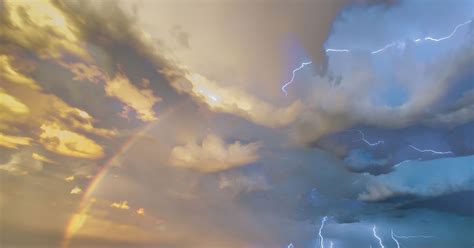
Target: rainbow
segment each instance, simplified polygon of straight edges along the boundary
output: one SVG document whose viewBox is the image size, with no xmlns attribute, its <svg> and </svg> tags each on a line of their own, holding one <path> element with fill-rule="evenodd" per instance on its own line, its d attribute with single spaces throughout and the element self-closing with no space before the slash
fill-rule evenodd
<svg viewBox="0 0 474 248">
<path fill-rule="evenodd" d="M 70 218 L 66 226 L 60 246 L 62 248 L 68 248 L 71 240 L 83 225 L 86 221 L 88 212 L 95 200 L 92 196 L 95 191 L 99 186 L 101 182 L 105 177 L 111 165 L 119 158 L 123 155 L 142 137 L 155 125 L 159 122 L 158 121 L 154 121 L 145 125 L 121 146 L 116 153 L 107 160 L 100 168 L 90 181 L 82 196 L 78 207 L 75 213 Z M 184 102 L 175 107 L 170 109 L 161 115 L 160 121 L 161 120 L 184 104 Z"/>
</svg>

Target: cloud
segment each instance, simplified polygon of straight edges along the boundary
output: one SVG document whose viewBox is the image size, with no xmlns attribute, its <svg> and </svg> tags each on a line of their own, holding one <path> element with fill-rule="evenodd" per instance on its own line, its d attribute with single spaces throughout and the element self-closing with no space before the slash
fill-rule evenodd
<svg viewBox="0 0 474 248">
<path fill-rule="evenodd" d="M 155 96 L 152 90 L 148 89 L 149 81 L 144 78 L 142 82 L 144 89 L 138 89 L 135 85 L 131 84 L 128 78 L 122 72 L 118 72 L 115 77 L 107 81 L 105 87 L 106 95 L 115 97 L 127 106 L 133 109 L 137 112 L 137 118 L 143 121 L 152 121 L 157 119 L 156 115 L 153 109 L 154 104 L 162 100 L 160 98 Z"/>
<path fill-rule="evenodd" d="M 0 132 L 0 146 L 1 146 L 9 148 L 18 148 L 18 146 L 25 146 L 30 145 L 31 139 L 32 138 L 20 136 L 13 136 L 4 134 Z"/>
<path fill-rule="evenodd" d="M 472 90 L 470 69 L 474 60 L 474 50 L 471 44 L 473 39 L 469 34 L 469 26 L 463 26 L 451 40 L 441 43 L 417 43 L 408 41 L 414 37 L 421 37 L 428 34 L 421 32 L 423 28 L 413 24 L 413 20 L 418 20 L 422 23 L 445 30 L 451 30 L 459 23 L 471 19 L 473 14 L 461 9 L 462 3 L 447 8 L 440 12 L 456 9 L 463 16 L 468 15 L 467 19 L 460 17 L 441 24 L 430 14 L 419 15 L 407 10 L 409 4 L 387 11 L 383 8 L 374 7 L 369 15 L 363 8 L 346 8 L 334 23 L 333 30 L 326 43 L 326 47 L 351 49 L 352 53 L 329 53 L 329 74 L 321 76 L 299 72 L 300 79 L 294 89 L 302 99 L 304 108 L 295 122 L 292 136 L 298 143 L 313 144 L 326 135 L 338 132 L 353 126 L 362 125 L 392 129 L 404 128 L 422 123 L 444 127 L 451 127 L 468 122 L 474 118 L 470 107 L 471 102 L 469 94 L 464 95 L 460 92 Z M 405 44 L 380 54 L 369 54 L 372 50 L 391 42 L 399 42 Z M 346 42 L 356 37 L 361 39 L 357 45 Z M 400 22 L 399 15 L 410 12 L 406 19 Z M 416 9 L 425 7 L 414 3 Z M 458 102 L 454 105 L 448 102 L 453 101 Z M 436 33 L 433 29 L 429 34 Z M 387 26 L 392 27 L 389 32 Z"/>
<path fill-rule="evenodd" d="M 52 164 L 55 164 L 58 163 L 40 154 L 36 153 L 32 153 L 32 158 L 39 161 Z"/>
<path fill-rule="evenodd" d="M 21 115 L 28 114 L 30 110 L 29 109 L 26 105 L 13 96 L 12 96 L 7 93 L 6 93 L 4 89 L 0 87 L 0 109 L 2 109 L 2 113 L 4 111 L 8 111 L 13 113 L 14 114 L 19 114 Z"/>
<path fill-rule="evenodd" d="M 227 144 L 219 137 L 210 133 L 202 141 L 200 145 L 195 142 L 189 142 L 183 146 L 177 146 L 172 149 L 170 156 L 170 161 L 174 166 L 179 167 L 192 169 L 204 172 L 217 172 L 249 164 L 255 162 L 259 159 L 258 150 L 261 145 L 257 142 L 242 144 L 238 141 L 231 144 Z"/>
<path fill-rule="evenodd" d="M 414 161 L 405 163 L 404 165 L 399 167 L 392 173 L 376 177 L 372 177 L 365 192 L 359 195 L 359 200 L 370 201 L 381 201 L 393 198 L 399 196 L 404 196 L 424 198 L 434 197 L 462 191 L 474 190 L 474 171 L 472 170 L 473 156 L 467 156 L 468 157 L 447 158 L 421 162 Z"/>
<path fill-rule="evenodd" d="M 271 187 L 264 176 L 259 174 L 251 175 L 247 175 L 236 173 L 229 174 L 225 174 L 220 176 L 218 181 L 219 189 L 231 192 L 234 194 L 248 193 L 267 190 L 271 189 Z"/>
<path fill-rule="evenodd" d="M 120 209 L 126 210 L 130 209 L 129 204 L 128 206 L 128 201 L 124 201 L 120 202 L 113 202 L 110 206 L 110 207 Z"/>
<path fill-rule="evenodd" d="M 145 211 L 144 208 L 140 208 L 136 210 L 136 212 L 139 216 L 140 215 L 144 216 L 145 215 Z"/>
<path fill-rule="evenodd" d="M 70 192 L 70 194 L 81 194 L 83 190 L 79 187 L 77 186 L 75 186 Z"/>
<path fill-rule="evenodd" d="M 62 129 L 59 125 L 52 123 L 54 124 L 43 124 L 41 127 L 41 133 L 39 136 L 39 141 L 45 148 L 49 150 L 63 155 L 81 158 L 94 159 L 98 159 L 104 155 L 103 148 L 94 141 L 80 134 L 68 130 Z"/>
<path fill-rule="evenodd" d="M 244 118 L 264 126 L 271 127 L 280 127 L 285 126 L 293 122 L 296 118 L 302 106 L 301 101 L 296 101 L 286 107 L 279 108 L 272 105 L 255 97 L 250 94 L 235 87 L 224 87 L 220 86 L 215 82 L 211 81 L 199 74 L 189 72 L 185 76 L 186 80 L 180 80 L 173 83 L 174 87 L 191 95 L 198 101 L 206 104 L 212 110 L 217 112 L 230 113 Z"/>
<path fill-rule="evenodd" d="M 75 179 L 75 177 L 73 176 L 69 176 L 64 179 L 64 180 L 68 182 L 74 181 Z"/>
<path fill-rule="evenodd" d="M 9 160 L 5 163 L 0 165 L 0 169 L 8 172 L 14 175 L 26 175 L 32 172 L 37 172 L 42 170 L 43 166 L 42 162 L 32 159 L 29 151 L 25 150 L 12 154 Z"/>
<path fill-rule="evenodd" d="M 16 71 L 14 67 L 12 67 L 11 62 L 11 58 L 6 55 L 0 55 L 0 79 L 22 85 L 25 85 L 33 89 L 35 89 L 39 88 L 39 87 L 36 82 L 32 79 Z"/>
<path fill-rule="evenodd" d="M 64 14 L 64 13 L 49 1 L 45 0 L 32 1 L 34 2 L 24 1 L 5 1 L 3 13 L 5 17 L 0 20 L 3 27 L 1 34 L 9 43 L 16 44 L 26 49 L 36 51 L 41 58 L 48 59 L 61 59 L 67 54 L 85 59 L 89 59 L 89 55 L 84 48 L 84 44 L 80 42 L 77 35 L 77 31 Z"/>
</svg>

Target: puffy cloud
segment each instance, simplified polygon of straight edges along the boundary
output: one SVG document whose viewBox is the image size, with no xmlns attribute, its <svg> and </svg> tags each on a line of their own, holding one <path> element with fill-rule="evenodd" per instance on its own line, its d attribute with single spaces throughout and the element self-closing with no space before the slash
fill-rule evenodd
<svg viewBox="0 0 474 248">
<path fill-rule="evenodd" d="M 113 208 L 121 209 L 126 210 L 130 209 L 129 204 L 128 206 L 128 201 L 124 201 L 120 202 L 113 202 L 110 206 Z"/>
<path fill-rule="evenodd" d="M 43 124 L 41 127 L 41 133 L 39 136 L 39 141 L 45 148 L 49 150 L 63 155 L 81 158 L 94 159 L 99 158 L 103 156 L 103 148 L 99 145 L 93 140 L 86 137 L 80 134 L 68 130 L 62 129 L 58 124 L 52 123 L 54 124 Z"/>
<path fill-rule="evenodd" d="M 137 118 L 143 121 L 152 121 L 157 119 L 156 115 L 153 109 L 154 104 L 162 100 L 160 98 L 154 95 L 152 90 L 148 89 L 149 82 L 145 78 L 143 81 L 143 89 L 138 89 L 135 85 L 131 84 L 128 78 L 122 72 L 118 72 L 115 77 L 107 81 L 105 87 L 106 95 L 115 97 L 127 106 L 131 108 L 137 112 Z"/>
<path fill-rule="evenodd" d="M 189 142 L 183 146 L 177 146 L 172 149 L 170 156 L 170 161 L 174 166 L 193 169 L 204 172 L 217 172 L 253 163 L 259 159 L 258 150 L 261 145 L 257 142 L 242 144 L 238 141 L 231 144 L 227 144 L 219 137 L 210 133 L 202 141 L 200 145 L 195 142 Z"/>
<path fill-rule="evenodd" d="M 81 194 L 83 190 L 78 186 L 75 186 L 70 192 L 70 194 Z"/>
</svg>

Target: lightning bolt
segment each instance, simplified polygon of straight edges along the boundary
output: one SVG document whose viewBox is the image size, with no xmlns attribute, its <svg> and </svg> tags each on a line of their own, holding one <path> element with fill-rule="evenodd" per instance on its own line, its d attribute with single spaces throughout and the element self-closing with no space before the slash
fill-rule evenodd
<svg viewBox="0 0 474 248">
<path fill-rule="evenodd" d="M 382 240 L 377 234 L 376 230 L 376 226 L 374 225 L 372 229 L 373 233 L 373 236 L 378 240 L 380 247 L 381 248 L 385 248 L 385 246 L 383 244 Z"/>
<path fill-rule="evenodd" d="M 312 64 L 312 61 L 308 61 L 310 62 L 305 62 L 301 63 L 301 65 L 293 70 L 292 73 L 291 79 L 288 82 L 284 83 L 281 89 L 285 94 L 286 97 L 288 94 L 287 90 L 285 89 L 291 84 L 292 84 L 296 76 L 296 72 L 300 71 L 302 69 L 306 66 Z"/>
<path fill-rule="evenodd" d="M 425 41 L 430 41 L 439 42 L 444 40 L 449 39 L 454 36 L 458 29 L 461 28 L 461 27 L 471 23 L 472 21 L 473 20 L 469 20 L 465 22 L 457 25 L 452 32 L 448 35 L 444 37 L 438 38 L 428 37 L 430 36 L 420 39 L 413 40 L 416 42 Z"/>
<path fill-rule="evenodd" d="M 429 239 L 427 238 L 435 238 L 435 236 L 423 235 L 418 235 L 406 236 L 402 236 L 394 234 L 394 235 L 396 238 L 405 239 L 421 238 Z"/>
<path fill-rule="evenodd" d="M 452 38 L 460 28 L 471 23 L 472 19 L 467 21 L 459 24 L 455 26 L 455 27 L 449 35 L 438 38 L 434 38 L 430 36 L 415 39 L 411 40 L 416 43 L 415 44 L 419 43 L 423 41 L 427 41 L 438 42 Z M 307 65 L 312 64 L 312 60 L 307 62 L 304 62 L 298 67 L 293 70 L 291 79 L 287 82 L 282 85 L 281 89 L 287 97 L 288 94 L 286 88 L 291 84 L 292 84 L 297 72 L 302 69 Z M 391 42 L 379 49 L 371 51 L 369 52 L 373 55 L 381 53 L 392 47 L 404 47 L 406 42 Z M 351 53 L 353 50 L 347 49 L 325 48 L 326 54 L 331 52 L 336 53 Z"/>
<path fill-rule="evenodd" d="M 429 41 L 438 42 L 452 38 L 460 28 L 471 23 L 472 21 L 473 20 L 469 20 L 455 26 L 453 30 L 446 36 L 445 36 L 438 38 L 434 38 L 430 36 L 414 39 L 412 40 L 413 42 L 418 43 L 424 41 Z M 377 54 L 385 51 L 390 48 L 398 46 L 400 47 L 404 47 L 405 46 L 405 42 L 392 42 L 387 44 L 381 48 L 376 50 L 370 51 L 371 54 Z M 346 52 L 348 53 L 353 52 L 349 49 L 339 49 L 329 48 L 324 51 L 329 52 Z"/>
<path fill-rule="evenodd" d="M 384 141 L 378 140 L 380 141 L 372 142 L 372 143 L 368 141 L 365 137 L 365 134 L 360 130 L 356 130 L 361 134 L 362 138 L 360 140 L 367 144 L 367 145 L 372 146 L 376 146 L 380 145 L 384 143 Z"/>
<path fill-rule="evenodd" d="M 393 239 L 397 246 L 397 248 L 400 248 L 400 245 L 394 234 L 393 229 L 391 231 L 391 238 Z"/>
<path fill-rule="evenodd" d="M 448 154 L 453 154 L 453 152 L 451 151 L 438 151 L 427 149 L 421 149 L 412 145 L 410 145 L 408 146 L 415 150 L 422 153 L 429 152 L 433 154 L 445 155 Z"/>
<path fill-rule="evenodd" d="M 320 244 L 320 248 L 324 248 L 324 237 L 322 235 L 322 231 L 325 223 L 327 219 L 327 216 L 324 216 L 322 219 L 320 228 L 319 229 L 319 234 Z"/>
</svg>

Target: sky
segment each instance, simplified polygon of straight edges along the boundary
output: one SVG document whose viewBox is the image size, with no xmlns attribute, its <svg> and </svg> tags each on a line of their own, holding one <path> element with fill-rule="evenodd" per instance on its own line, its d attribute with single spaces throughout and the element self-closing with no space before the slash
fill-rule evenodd
<svg viewBox="0 0 474 248">
<path fill-rule="evenodd" d="M 107 247 L 199 248 L 428 248 L 470 248 L 474 243 L 474 1 L 410 0 L 275 0 L 157 0 L 112 1 L 72 0 L 0 0 L 0 247 L 102 248 Z"/>
</svg>

